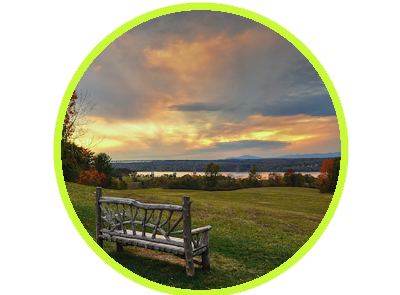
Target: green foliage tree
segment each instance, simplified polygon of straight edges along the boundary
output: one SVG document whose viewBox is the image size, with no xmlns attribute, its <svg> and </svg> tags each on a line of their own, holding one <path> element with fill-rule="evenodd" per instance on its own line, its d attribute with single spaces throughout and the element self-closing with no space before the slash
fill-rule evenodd
<svg viewBox="0 0 400 295">
<path fill-rule="evenodd" d="M 219 164 L 215 164 L 212 162 L 210 162 L 207 166 L 206 168 L 205 175 L 207 182 L 212 186 L 210 187 L 215 187 L 217 184 L 217 176 L 220 175 L 221 168 Z"/>
<path fill-rule="evenodd" d="M 101 153 L 99 154 L 93 158 L 94 167 L 99 173 L 103 173 L 107 176 L 107 180 L 106 187 L 110 186 L 111 182 L 111 175 L 113 171 L 113 168 L 110 162 L 112 160 L 110 156 L 105 153 Z"/>
<path fill-rule="evenodd" d="M 293 169 L 288 169 L 286 173 L 285 171 L 284 177 L 283 175 L 286 185 L 289 186 L 295 186 L 295 181 L 296 177 L 295 170 Z"/>
<path fill-rule="evenodd" d="M 255 164 L 254 166 L 250 168 L 249 173 L 248 181 L 250 185 L 258 185 L 260 178 L 261 180 L 261 176 L 258 172 L 258 168 Z"/>
<path fill-rule="evenodd" d="M 93 152 L 82 147 L 78 146 L 74 143 L 65 139 L 62 139 L 61 144 L 61 153 L 62 167 L 64 176 L 64 180 L 70 182 L 76 182 L 80 174 L 84 171 L 90 169 L 91 162 L 92 160 Z"/>
<path fill-rule="evenodd" d="M 302 187 L 305 183 L 305 176 L 300 173 L 298 173 L 294 175 L 294 186 L 298 187 Z"/>
<path fill-rule="evenodd" d="M 206 168 L 205 175 L 208 177 L 216 177 L 220 174 L 221 168 L 219 164 L 215 164 L 212 162 L 208 164 Z"/>
</svg>

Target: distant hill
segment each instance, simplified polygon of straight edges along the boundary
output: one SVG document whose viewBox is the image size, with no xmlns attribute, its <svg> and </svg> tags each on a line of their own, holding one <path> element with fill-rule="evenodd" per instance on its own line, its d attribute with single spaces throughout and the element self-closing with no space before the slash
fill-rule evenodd
<svg viewBox="0 0 400 295">
<path fill-rule="evenodd" d="M 337 152 L 335 153 L 328 153 L 320 154 L 322 153 L 306 154 L 293 154 L 276 157 L 279 158 L 326 158 L 341 157 L 341 152 Z"/>
<path fill-rule="evenodd" d="M 253 156 L 249 155 L 242 155 L 244 156 L 236 157 L 229 157 L 225 159 L 262 159 L 262 157 Z"/>
</svg>

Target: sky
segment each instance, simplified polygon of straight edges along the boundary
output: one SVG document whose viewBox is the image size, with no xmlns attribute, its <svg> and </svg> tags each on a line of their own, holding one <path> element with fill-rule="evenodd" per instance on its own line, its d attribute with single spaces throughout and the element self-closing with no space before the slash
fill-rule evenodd
<svg viewBox="0 0 400 295">
<path fill-rule="evenodd" d="M 293 154 L 340 152 L 340 138 L 338 122 L 332 101 L 324 84 L 312 65 L 292 44 L 271 29 L 243 17 L 226 13 L 206 11 L 191 11 L 166 15 L 141 24 L 122 35 L 107 47 L 91 64 L 79 82 L 77 90 L 87 93 L 96 106 L 89 114 L 90 124 L 85 140 L 101 138 L 100 142 L 91 149 L 96 153 L 105 152 L 115 160 L 187 159 L 219 159 L 244 155 L 271 157 Z"/>
</svg>

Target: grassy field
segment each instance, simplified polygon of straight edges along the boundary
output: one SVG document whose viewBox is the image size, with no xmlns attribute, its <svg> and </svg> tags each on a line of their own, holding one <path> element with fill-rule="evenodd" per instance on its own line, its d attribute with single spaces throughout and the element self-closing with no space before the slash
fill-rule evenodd
<svg viewBox="0 0 400 295">
<path fill-rule="evenodd" d="M 237 190 L 228 192 L 181 190 L 152 189 L 117 191 L 104 189 L 102 195 L 113 197 L 128 197 L 138 199 L 143 203 L 161 203 L 181 205 L 182 195 L 190 195 L 192 202 L 192 228 L 210 225 L 214 228 L 210 231 L 210 247 L 211 271 L 205 271 L 196 265 L 196 274 L 194 278 L 187 278 L 183 260 L 170 254 L 134 247 L 124 247 L 124 252 L 116 253 L 114 243 L 104 241 L 104 249 L 110 256 L 127 269 L 145 278 L 164 285 L 186 289 L 218 289 L 245 283 L 265 274 L 279 266 L 292 256 L 309 238 L 318 226 L 328 208 L 332 198 L 332 194 L 321 194 L 315 189 L 288 187 L 263 187 Z M 67 188 L 72 203 L 78 216 L 90 235 L 95 239 L 95 225 L 94 188 L 67 182 Z"/>
</svg>

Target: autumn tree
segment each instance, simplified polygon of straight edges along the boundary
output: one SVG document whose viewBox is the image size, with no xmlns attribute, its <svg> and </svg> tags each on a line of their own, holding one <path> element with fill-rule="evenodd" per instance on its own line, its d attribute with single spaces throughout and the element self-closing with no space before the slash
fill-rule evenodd
<svg viewBox="0 0 400 295">
<path fill-rule="evenodd" d="M 78 178 L 81 173 L 86 170 L 89 170 L 91 165 L 93 153 L 91 151 L 79 146 L 72 142 L 67 140 L 62 140 L 61 145 L 61 152 L 62 168 L 64 176 L 64 180 L 70 182 L 75 182 Z"/>
<path fill-rule="evenodd" d="M 86 185 L 99 186 L 106 187 L 107 183 L 107 177 L 104 173 L 100 173 L 96 170 L 95 169 L 91 169 L 89 170 L 83 171 L 79 176 L 77 183 Z"/>
<path fill-rule="evenodd" d="M 318 187 L 321 193 L 322 192 L 334 193 L 336 187 L 339 174 L 340 166 L 340 158 L 335 158 L 334 160 L 330 160 L 326 159 L 322 164 L 322 166 L 320 169 L 320 173 L 319 177 L 315 180 L 315 183 Z"/>
<path fill-rule="evenodd" d="M 332 169 L 331 180 L 331 191 L 334 192 L 336 188 L 337 182 L 339 177 L 340 165 L 341 158 L 339 157 L 335 158 L 334 157 L 333 171 Z"/>
</svg>

